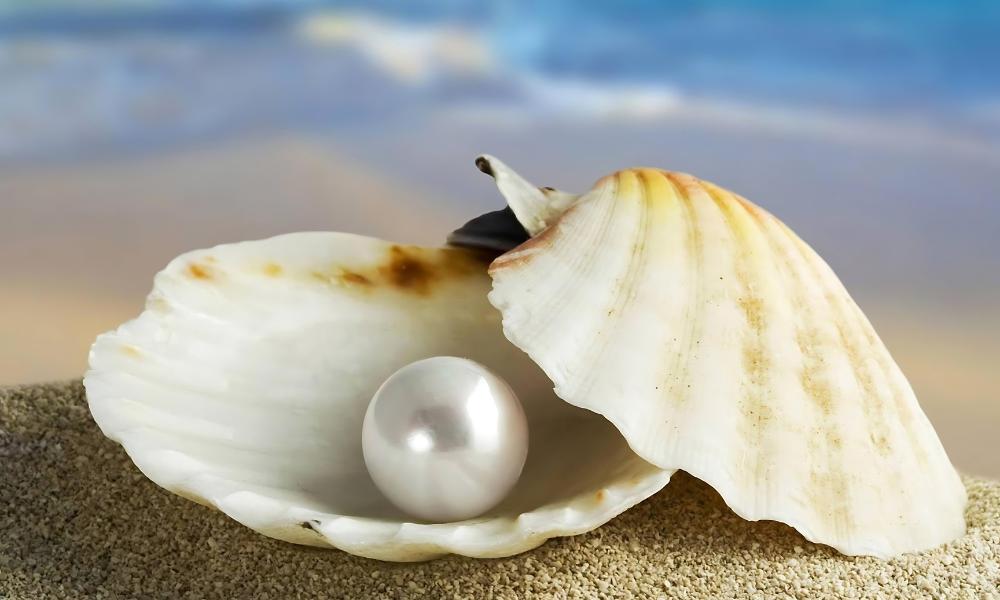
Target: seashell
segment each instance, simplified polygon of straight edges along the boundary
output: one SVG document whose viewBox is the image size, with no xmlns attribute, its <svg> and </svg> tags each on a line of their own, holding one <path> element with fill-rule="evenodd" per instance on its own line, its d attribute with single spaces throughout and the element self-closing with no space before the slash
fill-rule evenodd
<svg viewBox="0 0 1000 600">
<path fill-rule="evenodd" d="M 562 400 L 605 416 L 619 429 L 637 455 L 666 470 L 682 469 L 712 485 L 736 513 L 749 520 L 771 519 L 789 524 L 810 540 L 834 547 L 844 554 L 888 557 L 938 546 L 963 535 L 966 493 L 933 428 L 919 406 L 911 387 L 868 321 L 828 265 L 781 221 L 742 197 L 689 175 L 653 169 L 627 169 L 599 180 L 594 188 L 556 215 L 543 194 L 494 157 L 480 158 L 480 169 L 493 174 L 517 218 L 534 237 L 498 259 L 489 267 L 494 284 L 489 299 L 502 313 L 504 334 L 544 369 Z"/>
<path fill-rule="evenodd" d="M 671 475 L 634 455 L 618 432 L 601 417 L 557 400 L 544 373 L 501 335 L 499 313 L 486 301 L 490 285 L 483 256 L 471 250 L 404 246 L 365 237 L 336 233 L 301 233 L 189 252 L 175 259 L 158 275 L 142 315 L 95 340 L 85 384 L 92 414 L 105 434 L 122 445 L 142 472 L 165 489 L 220 510 L 237 521 L 268 536 L 300 544 L 340 548 L 362 556 L 395 561 L 423 560 L 451 553 L 480 557 L 504 556 L 531 549 L 551 537 L 590 531 L 663 487 Z M 481 517 L 454 523 L 414 523 L 405 517 L 378 492 L 365 469 L 361 442 L 362 422 L 371 397 L 390 374 L 412 361 L 437 355 L 465 356 L 502 374 L 522 400 L 529 423 L 531 448 L 522 478 L 507 499 Z"/>
</svg>

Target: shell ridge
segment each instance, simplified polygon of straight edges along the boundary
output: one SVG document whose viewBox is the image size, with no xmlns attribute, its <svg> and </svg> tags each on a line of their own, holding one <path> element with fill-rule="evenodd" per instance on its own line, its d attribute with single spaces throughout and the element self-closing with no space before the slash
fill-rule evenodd
<svg viewBox="0 0 1000 600">
<path fill-rule="evenodd" d="M 692 318 L 694 307 L 701 306 L 703 302 L 701 285 L 687 285 L 687 297 L 682 318 L 686 325 L 684 337 L 687 341 L 686 353 L 678 346 L 673 354 L 672 366 L 665 372 L 661 383 L 669 390 L 668 378 L 675 374 L 677 381 L 673 387 L 675 400 L 683 409 L 689 400 L 690 362 L 683 359 L 694 354 L 694 346 L 698 344 L 696 337 L 697 329 L 697 319 Z M 691 199 L 674 179 L 670 172 L 660 171 L 670 187 L 683 213 L 687 238 L 685 247 L 690 250 L 687 268 L 691 281 L 697 281 L 703 269 L 704 252 L 702 246 L 703 240 L 697 224 Z M 677 414 L 676 421 L 681 422 L 681 415 Z"/>
<path fill-rule="evenodd" d="M 556 281 L 558 287 L 541 300 L 543 310 L 535 311 L 542 314 L 552 311 L 552 307 L 568 301 L 577 290 L 567 281 Z M 552 329 L 558 328 L 562 324 L 556 319 L 542 321 L 531 315 L 524 314 L 524 318 L 531 321 L 531 329 L 536 337 L 542 337 Z M 586 265 L 589 258 L 589 253 L 578 253 L 567 258 L 562 256 L 550 258 L 554 263 L 552 268 L 569 269 L 578 264 Z M 515 251 L 510 261 L 504 262 L 531 261 L 545 248 L 535 245 L 521 249 L 532 241 L 528 241 Z M 557 230 L 554 223 L 537 237 L 552 235 L 552 244 L 557 243 L 555 237 L 563 235 L 568 236 L 570 240 L 583 236 L 585 232 L 579 230 L 566 232 Z M 595 200 L 585 197 L 559 219 L 566 217 L 578 210 L 585 210 Z M 544 287 L 552 284 L 552 280 L 544 277 L 542 271 L 537 278 L 531 282 L 532 290 L 537 285 Z M 504 255 L 497 259 L 498 263 L 504 259 Z M 497 272 L 502 273 L 502 265 Z"/>
<path fill-rule="evenodd" d="M 594 339 L 597 343 L 592 344 L 574 361 L 578 364 L 591 364 L 599 360 L 606 352 L 609 345 L 616 336 L 616 330 L 622 326 L 621 316 L 624 312 L 624 308 L 634 301 L 637 294 L 641 292 L 636 286 L 637 280 L 636 274 L 642 271 L 644 265 L 645 243 L 640 243 L 632 246 L 627 258 L 624 262 L 624 272 L 611 302 L 605 327 L 596 331 Z M 643 240 L 648 230 L 649 203 L 648 192 L 644 179 L 638 172 L 620 172 L 615 179 L 619 193 L 622 186 L 621 177 L 631 175 L 635 180 L 634 191 L 637 196 L 634 203 L 638 208 L 634 217 L 630 216 L 630 221 L 636 221 L 629 228 L 641 231 Z M 590 369 L 585 372 L 579 389 L 590 390 L 599 375 L 598 370 Z M 633 202 L 618 197 L 613 199 L 617 211 L 628 202 L 630 207 Z"/>
<path fill-rule="evenodd" d="M 602 188 L 594 198 L 585 198 L 580 202 L 587 202 L 579 208 L 586 218 L 578 228 L 571 231 L 572 238 L 564 245 L 571 248 L 576 240 L 594 241 L 592 251 L 569 254 L 568 260 L 561 260 L 557 266 L 562 272 L 574 272 L 593 273 L 596 257 L 611 237 L 611 224 L 623 208 L 621 204 L 614 201 L 619 189 L 617 180 L 610 185 Z M 588 299 L 580 296 L 580 291 L 571 278 L 563 278 L 551 299 L 542 303 L 543 310 L 536 311 L 543 316 L 554 305 L 579 303 Z M 592 331 L 591 338 L 600 342 L 591 343 L 579 351 L 571 360 L 556 366 L 561 370 L 577 370 L 579 364 L 586 364 L 582 357 L 591 356 L 599 352 L 606 337 L 601 335 L 601 331 Z M 564 306 L 560 313 L 560 318 L 542 322 L 534 328 L 534 337 L 542 340 L 551 335 L 552 331 L 565 330 L 565 321 L 573 313 Z M 578 384 L 573 390 L 586 389 L 590 381 Z M 538 277 L 544 277 L 548 274 L 542 269 Z"/>
<path fill-rule="evenodd" d="M 706 237 L 699 222 L 704 218 L 703 211 L 709 207 L 692 196 L 690 182 L 686 175 L 669 171 L 661 171 L 677 199 L 680 210 L 676 218 L 683 222 L 687 237 L 681 251 L 688 255 L 686 270 L 679 272 L 678 277 L 686 291 L 684 304 L 678 316 L 686 323 L 683 335 L 687 339 L 686 343 L 672 344 L 672 366 L 663 376 L 674 405 L 673 427 L 675 435 L 668 436 L 670 441 L 664 451 L 673 454 L 680 444 L 686 424 L 700 421 L 705 416 L 699 412 L 698 402 L 692 402 L 692 393 L 697 391 L 695 367 L 700 359 L 701 341 L 706 335 L 703 319 L 696 318 L 697 313 L 712 303 L 712 295 L 699 283 L 702 277 L 707 275 Z M 673 375 L 674 383 L 667 383 Z M 651 449 L 643 452 L 652 455 Z M 664 340 L 670 340 L 669 333 Z"/>
<path fill-rule="evenodd" d="M 750 445 L 756 456 L 749 477 L 756 491 L 754 500 L 755 512 L 771 504 L 772 482 L 768 472 L 774 450 L 768 442 L 770 431 L 775 425 L 769 404 L 777 401 L 768 391 L 769 375 L 768 362 L 764 339 L 765 332 L 770 326 L 770 319 L 763 301 L 755 292 L 749 265 L 751 258 L 745 253 L 736 253 L 734 262 L 737 282 L 740 287 L 737 303 L 743 310 L 743 318 L 752 331 L 743 336 L 742 345 L 743 363 L 749 380 L 742 381 L 743 400 L 746 404 L 741 425 L 748 428 L 753 441 Z M 709 185 L 701 185 L 725 220 L 734 240 L 751 235 L 738 220 L 732 200 Z M 752 234 L 762 235 L 760 228 Z"/>
<path fill-rule="evenodd" d="M 892 360 L 891 355 L 882 342 L 868 319 L 856 304 L 852 300 L 852 307 L 855 318 L 855 322 L 870 345 L 884 348 L 885 356 L 889 357 L 890 364 L 888 370 L 883 363 L 882 368 L 886 373 L 887 380 L 895 377 L 901 381 L 899 385 L 912 397 L 917 398 L 908 381 Z M 948 466 L 947 474 L 960 484 L 959 486 L 963 493 L 963 497 L 966 497 L 964 485 L 961 485 L 961 480 L 956 471 L 951 467 L 945 450 L 938 437 L 934 434 L 932 425 L 920 406 L 918 401 L 913 404 L 914 418 L 927 430 L 932 434 L 930 441 L 942 459 L 943 463 Z"/>
<path fill-rule="evenodd" d="M 886 494 L 895 495 L 906 488 L 908 492 L 911 482 L 905 482 L 900 478 L 898 448 L 890 446 L 890 441 L 896 437 L 899 429 L 909 439 L 910 463 L 918 462 L 913 434 L 907 427 L 893 427 L 898 421 L 892 420 L 885 402 L 880 401 L 876 376 L 869 362 L 872 354 L 878 355 L 886 349 L 869 346 L 869 358 L 863 358 L 858 347 L 860 334 L 856 322 L 845 308 L 847 293 L 834 277 L 828 267 L 824 270 L 820 268 L 821 259 L 787 228 L 780 228 L 795 246 L 802 262 L 812 274 L 815 280 L 823 284 L 825 300 L 835 314 L 834 320 L 841 345 L 850 363 L 857 388 L 857 401 L 871 430 L 864 442 L 868 443 L 868 460 L 879 463 L 879 471 L 889 479 L 887 486 L 871 486 L 869 491 L 875 495 L 876 499 L 885 498 Z M 889 385 L 883 372 L 881 377 L 885 385 Z"/>
<path fill-rule="evenodd" d="M 856 306 L 826 263 L 786 226 L 776 219 L 759 219 L 775 232 L 775 241 L 786 238 L 789 246 L 786 256 L 797 261 L 800 271 L 810 275 L 820 288 L 820 299 L 836 317 L 831 320 L 837 327 L 837 335 L 841 344 L 841 350 L 852 367 L 851 372 L 855 386 L 855 404 L 863 411 L 866 421 L 871 422 L 879 417 L 870 412 L 872 402 L 866 402 L 864 396 L 865 386 L 862 372 L 868 367 L 863 363 L 859 364 L 851 355 L 849 335 L 845 336 L 841 322 L 853 323 L 843 311 L 846 302 Z M 855 495 L 859 493 L 871 493 L 877 496 L 890 493 L 891 506 L 904 507 L 908 510 L 917 510 L 919 514 L 910 516 L 910 531 L 915 531 L 914 527 L 924 528 L 922 523 L 931 522 L 930 515 L 931 505 L 925 502 L 913 503 L 911 499 L 899 497 L 900 492 L 904 487 L 898 479 L 896 484 L 871 486 L 865 483 L 849 485 L 845 489 Z M 890 466 L 874 446 L 869 435 L 859 442 L 869 448 L 868 456 L 864 460 L 866 467 L 874 459 L 876 464 L 881 463 L 878 473 L 890 473 L 889 477 L 898 477 L 898 472 Z M 884 366 L 888 351 L 880 344 L 869 348 L 869 354 Z M 855 507 L 880 506 L 876 499 L 856 499 L 848 504 Z M 914 430 L 902 425 L 903 434 L 910 439 L 909 447 L 918 446 L 922 442 L 914 437 Z M 910 545 L 922 543 L 919 535 L 901 533 L 897 529 L 896 534 L 907 538 Z M 896 515 L 890 514 L 883 517 L 873 516 L 867 525 L 876 526 L 879 519 L 892 519 Z M 851 394 L 836 404 L 841 409 L 850 406 Z M 899 390 L 894 390 L 890 393 L 895 401 L 899 401 Z M 908 488 L 910 494 L 928 490 L 923 486 L 923 490 Z M 895 538 L 886 542 L 892 544 L 901 540 Z M 852 527 L 845 527 L 844 533 L 852 531 Z M 858 449 L 857 444 L 852 444 L 852 449 Z M 883 431 L 889 431 L 888 427 L 883 427 Z M 954 472 L 949 463 L 948 470 Z M 858 514 L 860 509 L 856 509 L 853 513 Z"/>
<path fill-rule="evenodd" d="M 893 402 L 891 407 L 884 402 L 877 402 L 877 414 L 888 423 L 887 414 L 895 415 L 900 426 L 896 428 L 906 437 L 912 467 L 920 471 L 929 467 L 937 471 L 936 478 L 916 479 L 907 483 L 906 495 L 910 497 L 916 495 L 933 497 L 933 490 L 927 485 L 938 477 L 950 479 L 961 493 L 959 501 L 963 507 L 967 501 L 962 484 L 930 422 L 920 406 L 911 386 L 892 358 L 888 349 L 875 332 L 868 319 L 846 292 L 832 294 L 841 300 L 840 310 L 844 321 L 850 323 L 859 343 L 863 338 L 878 367 L 874 371 L 866 362 L 865 367 L 871 375 L 878 372 L 889 390 Z M 838 282 L 832 276 L 832 269 L 816 255 L 816 263 L 810 267 L 826 276 L 829 287 Z M 930 517 L 935 507 L 922 503 L 922 516 L 914 518 L 914 522 L 934 522 Z M 896 483 L 888 489 L 895 490 L 904 489 L 897 470 L 889 469 Z M 809 247 L 788 229 L 787 234 L 797 241 L 800 252 L 805 254 Z M 928 445 L 937 456 L 929 456 L 925 449 Z M 883 424 L 883 431 L 889 432 L 890 428 Z M 919 484 L 919 489 L 913 489 L 912 484 Z M 887 432 L 884 440 L 890 439 Z"/>
<path fill-rule="evenodd" d="M 850 508 L 852 504 L 851 495 L 855 492 L 846 477 L 847 468 L 837 415 L 844 396 L 841 388 L 832 384 L 833 374 L 818 348 L 821 341 L 824 349 L 830 346 L 828 327 L 802 329 L 803 322 L 826 323 L 825 319 L 818 318 L 820 312 L 813 307 L 820 303 L 829 310 L 826 299 L 820 294 L 815 298 L 803 295 L 802 291 L 808 279 L 807 267 L 797 260 L 795 251 L 781 243 L 779 236 L 771 235 L 769 239 L 775 246 L 776 255 L 780 258 L 792 280 L 792 288 L 795 292 L 795 304 L 799 317 L 796 336 L 803 361 L 801 375 L 804 394 L 814 401 L 819 410 L 814 416 L 814 425 L 823 432 L 822 439 L 817 441 L 824 459 L 819 462 L 826 467 L 820 471 L 812 471 L 809 482 L 810 488 L 806 492 L 813 518 L 827 518 L 830 522 L 832 538 L 841 539 L 848 535 L 845 545 L 854 545 L 850 533 L 854 530 Z M 770 232 L 774 233 L 765 217 L 759 217 L 759 222 Z"/>
</svg>

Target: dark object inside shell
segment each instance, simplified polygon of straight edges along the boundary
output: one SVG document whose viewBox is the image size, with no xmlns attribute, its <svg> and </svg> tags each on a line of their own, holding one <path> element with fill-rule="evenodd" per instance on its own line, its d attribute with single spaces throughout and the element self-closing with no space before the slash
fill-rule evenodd
<svg viewBox="0 0 1000 600">
<path fill-rule="evenodd" d="M 504 253 L 527 241 L 530 237 L 528 233 L 516 218 L 509 206 L 501 210 L 490 212 L 482 215 L 471 220 L 448 236 L 447 241 L 450 245 L 461 247 L 487 250 L 500 254 Z"/>
</svg>

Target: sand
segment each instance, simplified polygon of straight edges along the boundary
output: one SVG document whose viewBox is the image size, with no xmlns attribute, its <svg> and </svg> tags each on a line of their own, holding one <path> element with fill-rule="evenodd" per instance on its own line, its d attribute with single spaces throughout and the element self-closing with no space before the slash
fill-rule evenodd
<svg viewBox="0 0 1000 600">
<path fill-rule="evenodd" d="M 376 598 L 564 598 L 569 597 L 734 598 L 881 597 L 1000 598 L 1000 482 L 969 477 L 968 534 L 943 548 L 886 562 L 865 558 L 849 558 L 808 542 L 790 528 L 774 522 L 748 523 L 733 515 L 711 488 L 680 472 L 662 492 L 592 533 L 550 541 L 536 550 L 505 559 L 487 561 L 453 557 L 418 564 L 394 564 L 362 559 L 337 551 L 311 549 L 267 539 L 209 509 L 167 493 L 144 478 L 117 445 L 105 439 L 90 418 L 80 382 L 0 388 L 0 597 L 6 600 L 53 598 L 280 598 L 311 597 Z"/>
</svg>

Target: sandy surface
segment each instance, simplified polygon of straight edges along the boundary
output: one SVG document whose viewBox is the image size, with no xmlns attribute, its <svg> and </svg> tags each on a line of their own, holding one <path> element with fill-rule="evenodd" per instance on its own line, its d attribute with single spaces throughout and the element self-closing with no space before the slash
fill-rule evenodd
<svg viewBox="0 0 1000 600">
<path fill-rule="evenodd" d="M 119 446 L 103 438 L 87 411 L 81 384 L 73 383 L 0 389 L 0 585 L 0 598 L 12 600 L 50 598 L 252 598 L 339 597 L 359 598 L 700 597 L 802 598 L 832 597 L 940 598 L 1000 598 L 1000 482 L 967 477 L 970 500 L 967 536 L 943 548 L 886 562 L 841 556 L 827 548 L 808 543 L 790 528 L 773 522 L 748 523 L 733 515 L 709 487 L 681 472 L 662 492 L 593 533 L 551 541 L 537 549 L 512 558 L 486 561 L 451 557 L 427 563 L 391 564 L 353 557 L 341 552 L 310 549 L 264 538 L 216 512 L 167 493 L 143 478 Z"/>
</svg>

